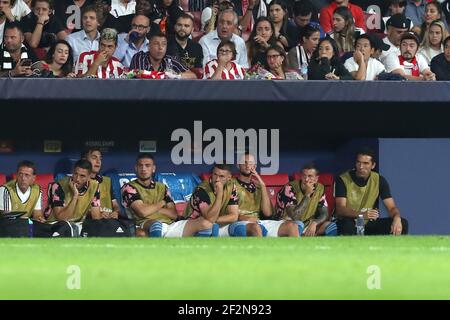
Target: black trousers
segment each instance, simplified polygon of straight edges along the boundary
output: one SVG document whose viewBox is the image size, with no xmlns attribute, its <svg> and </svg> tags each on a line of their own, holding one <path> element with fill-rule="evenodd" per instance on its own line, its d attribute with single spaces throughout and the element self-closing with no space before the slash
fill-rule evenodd
<svg viewBox="0 0 450 320">
<path fill-rule="evenodd" d="M 74 226 L 70 225 L 70 223 L 63 221 L 57 222 L 53 224 L 47 224 L 34 221 L 30 224 L 28 219 L 19 219 L 0 219 L 0 237 L 40 237 L 44 238 L 53 237 L 71 237 L 76 236 L 76 232 L 74 232 Z"/>
<path fill-rule="evenodd" d="M 389 235 L 391 232 L 391 226 L 393 219 L 391 218 L 380 218 L 374 221 L 369 221 L 365 226 L 365 235 Z M 356 235 L 355 219 L 351 218 L 338 218 L 336 222 L 338 230 L 338 235 Z M 405 218 L 401 218 L 402 228 L 402 234 L 408 234 L 408 222 Z"/>
</svg>

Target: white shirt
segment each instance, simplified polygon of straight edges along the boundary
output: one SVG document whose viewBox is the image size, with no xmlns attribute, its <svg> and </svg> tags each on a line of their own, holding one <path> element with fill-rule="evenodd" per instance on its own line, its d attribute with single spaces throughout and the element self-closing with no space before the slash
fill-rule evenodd
<svg viewBox="0 0 450 320">
<path fill-rule="evenodd" d="M 379 61 L 373 58 L 369 58 L 367 66 L 366 76 L 365 80 L 375 80 L 378 75 L 384 71 L 385 71 L 385 68 L 383 64 Z M 355 72 L 359 70 L 359 66 L 355 61 L 353 57 L 351 57 L 345 61 L 344 65 L 346 69 L 350 72 Z"/>
<path fill-rule="evenodd" d="M 114 54 L 114 55 L 125 67 L 129 68 L 132 59 L 135 54 L 141 51 L 148 52 L 149 40 L 146 38 L 144 38 L 144 41 L 139 49 L 137 49 L 134 43 L 130 42 L 126 42 L 125 39 L 128 34 L 123 33 L 118 35 L 118 46 Z"/>
<path fill-rule="evenodd" d="M 13 16 L 14 16 L 17 21 L 20 21 L 22 17 L 26 16 L 27 15 L 31 12 L 31 10 L 26 3 L 22 0 L 17 0 L 15 5 L 13 6 L 11 11 Z"/>
<path fill-rule="evenodd" d="M 436 56 L 441 53 L 444 52 L 443 47 L 442 45 L 440 50 L 437 50 L 430 47 L 424 48 L 426 47 L 421 47 L 418 52 L 420 54 L 424 57 L 427 62 L 428 65 L 430 65 L 431 60 Z"/>
<path fill-rule="evenodd" d="M 382 51 L 382 52 L 379 59 L 385 66 L 386 67 L 386 57 L 392 53 L 397 56 L 401 54 L 399 47 L 397 47 L 389 41 L 388 37 L 384 37 L 386 38 L 383 38 L 383 42 L 389 45 L 390 47 L 388 51 Z"/>
<path fill-rule="evenodd" d="M 93 41 L 89 38 L 84 30 L 82 30 L 71 34 L 65 39 L 71 46 L 73 52 L 74 64 L 78 61 L 80 54 L 84 52 L 97 51 L 99 47 L 100 34 L 97 30 L 97 36 Z"/>
<path fill-rule="evenodd" d="M 6 187 L 2 186 L 0 188 L 0 210 L 3 211 L 17 211 L 12 208 L 11 197 Z M 31 187 L 29 187 L 25 193 L 22 193 L 17 184 L 16 183 L 16 188 L 18 196 L 22 203 L 23 204 L 28 200 L 31 194 Z M 40 192 L 38 200 L 33 210 L 41 210 L 41 205 L 42 193 Z"/>
<path fill-rule="evenodd" d="M 218 36 L 217 29 L 203 36 L 198 43 L 202 46 L 203 52 L 203 68 L 210 61 L 217 58 L 217 48 L 221 41 L 221 40 Z M 243 39 L 237 35 L 233 33 L 231 40 L 236 46 L 237 55 L 235 61 L 238 64 L 245 68 L 248 68 L 247 50 Z"/>
<path fill-rule="evenodd" d="M 402 69 L 406 75 L 412 75 L 412 69 L 407 67 L 408 65 L 409 64 L 403 65 L 400 64 L 399 56 L 394 54 L 390 54 L 386 59 L 386 63 L 385 64 L 387 72 L 391 72 L 394 70 L 398 69 Z M 416 58 L 419 69 L 420 74 L 423 74 L 424 71 L 429 68 L 425 58 L 420 54 L 416 54 Z"/>
<path fill-rule="evenodd" d="M 136 13 L 135 12 L 135 8 L 136 4 L 135 0 L 131 0 L 126 4 L 125 4 L 120 0 L 112 0 L 110 14 L 117 18 L 121 16 L 127 15 Z"/>
</svg>

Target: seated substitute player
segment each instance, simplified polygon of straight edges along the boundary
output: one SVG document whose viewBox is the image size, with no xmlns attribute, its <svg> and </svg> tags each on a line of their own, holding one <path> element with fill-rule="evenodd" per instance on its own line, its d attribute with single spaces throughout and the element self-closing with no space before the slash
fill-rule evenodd
<svg viewBox="0 0 450 320">
<path fill-rule="evenodd" d="M 46 215 L 49 223 L 57 221 L 68 221 L 73 223 L 77 226 L 76 235 L 80 234 L 83 223 L 88 215 L 93 220 L 101 219 L 100 204 L 100 195 L 98 182 L 90 178 L 92 171 L 92 166 L 90 162 L 86 160 L 78 160 L 74 165 L 73 171 L 71 177 L 65 177 L 52 184 L 49 196 L 49 203 L 46 211 Z"/>
<path fill-rule="evenodd" d="M 46 225 L 44 216 L 42 212 L 41 205 L 42 194 L 39 185 L 35 184 L 36 174 L 36 167 L 34 163 L 25 159 L 17 165 L 16 179 L 12 180 L 0 187 L 0 194 L 2 201 L 0 201 L 0 215 L 18 213 L 23 213 L 19 219 L 0 219 L 0 224 L 1 234 L 16 237 L 27 236 L 42 237 L 70 235 L 70 227 L 65 223 L 57 223 L 51 226 Z M 32 226 L 32 231 L 30 234 L 30 223 Z"/>
<path fill-rule="evenodd" d="M 328 205 L 325 196 L 325 188 L 322 184 L 318 182 L 319 176 L 319 172 L 314 164 L 308 164 L 302 167 L 302 177 L 298 180 L 291 181 L 281 189 L 277 195 L 277 203 L 276 216 L 280 219 L 296 221 L 304 231 L 300 233 L 304 236 L 311 236 L 326 235 L 328 236 L 337 235 L 337 228 L 335 223 L 327 221 L 328 213 Z"/>
<path fill-rule="evenodd" d="M 153 181 L 153 175 L 156 170 L 156 166 L 154 158 L 151 154 L 143 153 L 138 156 L 136 161 L 135 168 L 137 179 L 124 184 L 121 190 L 123 204 L 126 209 L 128 215 L 136 220 L 136 224 L 140 229 L 136 232 L 137 236 L 164 237 L 184 237 L 193 236 L 200 232 L 204 235 L 208 234 L 211 235 L 213 224 L 207 220 L 202 218 L 191 220 L 178 220 L 179 218 L 173 201 L 166 186 L 162 183 Z"/>
<path fill-rule="evenodd" d="M 370 235 L 382 235 L 386 234 L 399 235 L 408 233 L 408 221 L 400 216 L 400 211 L 397 207 L 391 194 L 388 183 L 384 177 L 373 171 L 376 165 L 374 152 L 367 147 L 357 152 L 356 157 L 355 169 L 350 170 L 340 175 L 336 180 L 335 186 L 336 206 L 336 210 L 338 233 L 341 235 L 356 235 L 355 220 L 359 215 L 363 215 L 365 220 L 365 234 Z M 378 198 L 381 198 L 389 213 L 390 218 L 380 218 L 378 208 Z"/>
<path fill-rule="evenodd" d="M 268 218 L 272 217 L 273 211 L 272 205 L 264 182 L 256 171 L 256 164 L 255 157 L 249 153 L 245 153 L 240 159 L 238 166 L 240 173 L 239 177 L 235 179 L 237 188 L 237 192 L 239 199 L 239 220 L 238 224 L 257 223 L 261 225 L 262 233 L 258 236 L 279 237 L 298 237 L 300 233 L 299 227 L 294 221 L 282 220 L 260 220 L 260 217 Z"/>
<path fill-rule="evenodd" d="M 239 201 L 236 186 L 232 179 L 231 170 L 231 165 L 225 164 L 218 164 L 216 163 L 213 168 L 211 177 L 199 184 L 192 195 L 190 202 L 185 211 L 185 216 L 189 219 L 195 219 L 204 218 L 219 225 L 219 237 L 250 236 L 256 236 L 261 235 L 261 229 L 256 223 L 242 224 L 236 224 L 239 214 L 238 207 Z"/>
</svg>

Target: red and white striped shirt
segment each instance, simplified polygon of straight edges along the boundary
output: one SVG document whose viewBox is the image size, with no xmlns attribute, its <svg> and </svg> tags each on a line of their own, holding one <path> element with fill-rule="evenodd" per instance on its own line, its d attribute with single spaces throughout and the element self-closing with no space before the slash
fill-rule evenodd
<svg viewBox="0 0 450 320">
<path fill-rule="evenodd" d="M 124 67 L 120 61 L 113 56 L 108 62 L 106 68 L 100 65 L 97 71 L 97 77 L 103 79 L 115 78 L 119 78 L 122 74 L 124 70 Z M 86 73 L 89 69 L 91 65 L 95 60 L 99 53 L 99 51 L 91 51 L 87 52 L 84 52 L 80 55 L 75 69 L 75 73 L 80 76 Z"/>
<path fill-rule="evenodd" d="M 244 68 L 238 64 L 234 63 L 236 62 L 231 62 L 231 66 L 230 70 L 228 70 L 224 68 L 221 75 L 221 79 L 228 80 L 241 79 L 242 81 L 245 77 L 245 73 L 246 73 Z M 218 64 L 217 58 L 213 60 L 209 61 L 205 66 L 204 71 L 204 78 L 207 79 L 211 79 L 217 68 Z"/>
</svg>

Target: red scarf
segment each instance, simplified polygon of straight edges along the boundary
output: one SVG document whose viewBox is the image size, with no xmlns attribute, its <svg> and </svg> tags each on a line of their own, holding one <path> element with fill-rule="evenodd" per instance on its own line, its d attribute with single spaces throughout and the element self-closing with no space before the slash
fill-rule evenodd
<svg viewBox="0 0 450 320">
<path fill-rule="evenodd" d="M 411 70 L 411 75 L 417 77 L 421 76 L 420 75 L 420 72 L 416 57 L 415 55 L 414 58 L 410 61 L 407 62 L 413 65 L 413 67 Z M 399 61 L 402 66 L 404 66 L 404 62 L 406 61 L 401 54 L 399 57 Z"/>
</svg>

